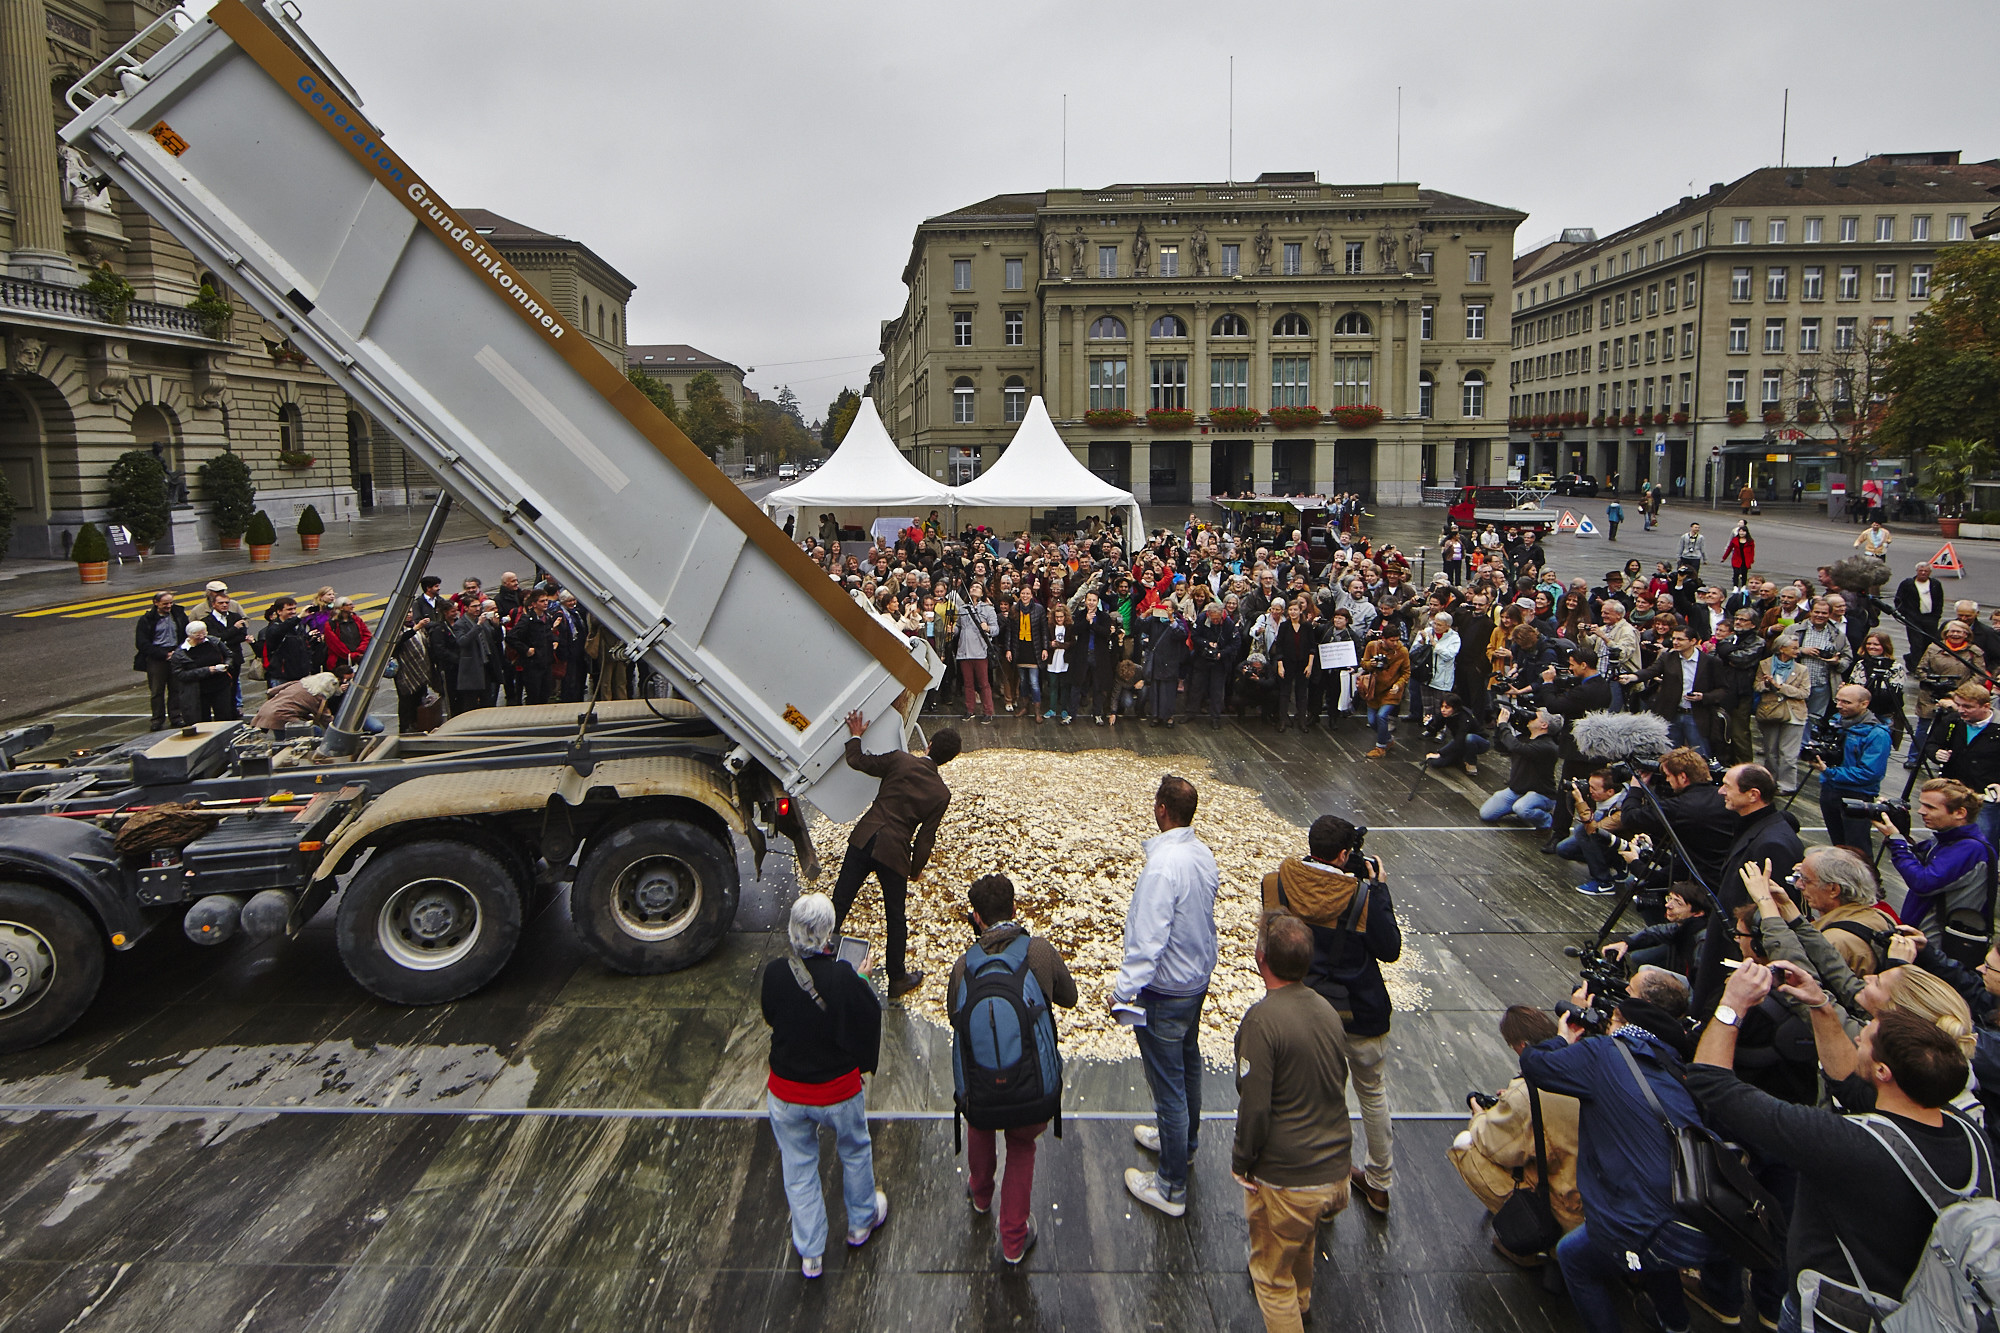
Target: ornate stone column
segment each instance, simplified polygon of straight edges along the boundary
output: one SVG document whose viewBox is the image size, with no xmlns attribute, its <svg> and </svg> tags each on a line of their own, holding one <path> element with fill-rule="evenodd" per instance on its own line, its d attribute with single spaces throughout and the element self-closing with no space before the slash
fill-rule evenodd
<svg viewBox="0 0 2000 1333">
<path fill-rule="evenodd" d="M 1150 368 L 1148 358 L 1148 306 L 1142 299 L 1131 307 L 1131 350 L 1128 365 L 1128 406 L 1143 420 L 1150 403 Z M 1145 426 L 1134 427 L 1128 448 L 1130 488 L 1141 506 L 1150 504 L 1150 464 L 1151 438 Z"/>
<path fill-rule="evenodd" d="M 47 18 L 44 0 L 0 0 L 0 118 L 4 118 L 8 183 L 15 216 L 12 249 L 6 266 L 9 275 L 75 286 L 81 281 L 74 262 L 67 257 L 64 238 L 54 112 L 50 91 Z"/>
<path fill-rule="evenodd" d="M 1062 349 L 1060 336 L 1061 308 L 1057 302 L 1044 300 L 1042 312 L 1042 370 L 1040 383 L 1046 406 L 1052 418 L 1060 421 L 1074 415 L 1066 409 L 1065 394 L 1067 387 L 1062 375 Z"/>
<path fill-rule="evenodd" d="M 1203 300 L 1194 304 L 1192 338 L 1193 347 L 1189 370 L 1188 407 L 1199 415 L 1206 415 L 1210 408 L 1208 396 L 1210 385 L 1208 358 L 1209 304 Z M 1197 506 L 1207 502 L 1211 493 L 1212 464 L 1209 434 L 1195 433 L 1190 436 L 1189 466 L 1190 470 L 1191 500 Z"/>
</svg>

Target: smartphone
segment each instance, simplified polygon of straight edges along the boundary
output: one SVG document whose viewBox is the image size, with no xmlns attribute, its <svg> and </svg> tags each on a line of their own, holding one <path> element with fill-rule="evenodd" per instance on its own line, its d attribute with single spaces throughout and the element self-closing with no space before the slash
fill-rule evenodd
<svg viewBox="0 0 2000 1333">
<path fill-rule="evenodd" d="M 1720 966 L 1728 970 L 1736 970 L 1743 966 L 1743 960 L 1733 959 L 1724 959 L 1720 961 Z"/>
<path fill-rule="evenodd" d="M 858 972 L 869 951 L 869 941 L 860 937 L 843 936 L 836 952 L 837 959 L 847 963 Z"/>
</svg>

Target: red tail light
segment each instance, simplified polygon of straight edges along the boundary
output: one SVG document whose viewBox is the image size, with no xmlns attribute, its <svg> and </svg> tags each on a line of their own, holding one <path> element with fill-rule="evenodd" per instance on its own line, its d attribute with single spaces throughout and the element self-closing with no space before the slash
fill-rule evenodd
<svg viewBox="0 0 2000 1333">
<path fill-rule="evenodd" d="M 785 818 L 790 816 L 792 811 L 792 799 L 788 796 L 780 796 L 776 803 L 776 813 L 779 818 Z"/>
</svg>

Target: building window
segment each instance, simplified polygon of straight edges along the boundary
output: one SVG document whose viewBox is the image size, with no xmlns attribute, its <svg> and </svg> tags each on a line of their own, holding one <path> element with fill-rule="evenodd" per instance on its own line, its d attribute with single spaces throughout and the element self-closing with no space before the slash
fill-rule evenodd
<svg viewBox="0 0 2000 1333">
<path fill-rule="evenodd" d="M 1302 260 L 1302 243 L 1294 242 L 1285 242 L 1282 251 L 1282 273 L 1289 275 L 1299 274 L 1303 271 Z"/>
<path fill-rule="evenodd" d="M 1435 251 L 1419 251 L 1416 257 L 1416 272 L 1422 274 L 1432 274 L 1435 270 Z M 1964 218 L 1959 218 L 1962 232 Z M 1956 239 L 1963 239 L 1962 235 Z"/>
<path fill-rule="evenodd" d="M 1874 275 L 1874 287 L 1873 292 L 1875 299 L 1882 300 L 1894 299 L 1896 287 L 1896 267 L 1892 265 L 1876 265 Z"/>
<path fill-rule="evenodd" d="M 1731 353 L 1747 353 L 1749 349 L 1748 337 L 1750 320 L 1746 319 L 1732 319 L 1729 323 L 1727 350 Z"/>
<path fill-rule="evenodd" d="M 1478 303 L 1466 305 L 1466 315 L 1465 336 L 1468 341 L 1483 340 L 1486 321 L 1486 305 Z"/>
<path fill-rule="evenodd" d="M 1951 241 L 1962 241 L 1966 239 L 1967 233 L 1967 215 L 1949 215 L 1947 219 L 1947 227 L 1946 240 Z"/>
<path fill-rule="evenodd" d="M 1372 325 L 1365 314 L 1355 311 L 1342 316 L 1335 324 L 1333 331 L 1336 336 L 1364 336 L 1372 333 Z"/>
<path fill-rule="evenodd" d="M 1004 261 L 1005 290 L 1016 291 L 1024 289 L 1024 262 L 1018 258 L 1009 258 Z"/>
<path fill-rule="evenodd" d="M 1839 219 L 1838 228 L 1838 240 L 1843 243 L 1858 242 L 1859 222 L 1858 216 L 1844 216 Z"/>
<path fill-rule="evenodd" d="M 1873 317 L 1870 322 L 1871 339 L 1870 344 L 1871 349 L 1879 351 L 1886 346 L 1893 333 L 1893 317 Z"/>
<path fill-rule="evenodd" d="M 1912 265 L 1908 295 L 1912 299 L 1928 299 L 1932 267 L 1929 263 Z"/>
<path fill-rule="evenodd" d="M 1817 217 L 1808 217 L 1803 220 L 1803 229 L 1802 242 L 1810 244 L 1822 243 L 1823 237 L 1823 218 Z"/>
<path fill-rule="evenodd" d="M 1851 372 L 1838 370 L 1833 373 L 1832 400 L 1837 403 L 1851 403 L 1853 378 Z"/>
<path fill-rule="evenodd" d="M 1310 357 L 1279 357 L 1272 360 L 1272 377 L 1271 404 L 1272 408 L 1311 405 L 1310 378 Z"/>
<path fill-rule="evenodd" d="M 1419 376 L 1418 389 L 1418 406 L 1417 413 L 1420 418 L 1430 419 L 1434 414 L 1435 379 L 1431 371 L 1422 371 Z"/>
<path fill-rule="evenodd" d="M 1161 316 L 1153 322 L 1150 331 L 1150 337 L 1165 339 L 1188 337 L 1188 325 L 1178 316 L 1170 313 Z"/>
<path fill-rule="evenodd" d="M 1684 323 L 1682 327 L 1682 339 L 1681 356 L 1686 357 L 1692 357 L 1694 353 L 1695 326 L 1691 323 Z"/>
<path fill-rule="evenodd" d="M 1835 351 L 1846 351 L 1855 350 L 1856 344 L 1858 321 L 1856 317 L 1839 317 L 1836 321 L 1835 337 L 1833 346 Z"/>
<path fill-rule="evenodd" d="M 1696 276 L 1691 273 L 1684 278 L 1683 305 L 1691 309 L 1696 303 Z"/>
<path fill-rule="evenodd" d="M 1350 274 L 1360 274 L 1364 272 L 1364 262 L 1365 242 L 1349 241 L 1344 244 L 1344 272 Z"/>
<path fill-rule="evenodd" d="M 1310 336 L 1310 325 L 1303 315 L 1294 312 L 1283 315 L 1276 322 L 1273 329 L 1273 336 L 1282 337 L 1303 337 Z"/>
<path fill-rule="evenodd" d="M 1783 353 L 1785 346 L 1786 322 L 1784 318 L 1767 318 L 1764 325 L 1763 350 L 1767 353 Z"/>
<path fill-rule="evenodd" d="M 1751 220 L 1747 218 L 1739 218 L 1732 221 L 1732 244 L 1745 245 L 1750 244 Z"/>
<path fill-rule="evenodd" d="M 1462 409 L 1462 417 L 1469 419 L 1483 418 L 1484 413 L 1486 380 L 1482 372 L 1474 371 L 1466 376 L 1463 382 Z"/>
<path fill-rule="evenodd" d="M 1819 301 L 1823 299 L 1824 266 L 1812 265 L 1802 267 L 1801 301 Z"/>
<path fill-rule="evenodd" d="M 1127 380 L 1127 361 L 1123 358 L 1092 358 L 1089 363 L 1089 407 L 1094 408 L 1126 408 Z"/>
<path fill-rule="evenodd" d="M 1684 411 L 1691 407 L 1692 397 L 1692 375 L 1684 372 L 1680 377 L 1680 389 L 1679 406 Z"/>
<path fill-rule="evenodd" d="M 1727 373 L 1726 390 L 1726 403 L 1732 408 L 1741 408 L 1745 402 L 1747 383 L 1747 372 L 1742 370 L 1732 370 Z"/>
<path fill-rule="evenodd" d="M 1705 242 L 1705 224 L 1697 223 L 1691 229 L 1691 247 L 1697 249 L 1702 248 Z"/>
<path fill-rule="evenodd" d="M 1098 260 L 1097 275 L 1102 278 L 1113 278 L 1117 277 L 1118 259 L 1118 248 L 1114 245 L 1099 245 L 1098 250 Z"/>
<path fill-rule="evenodd" d="M 1766 297 L 1767 301 L 1783 301 L 1787 299 L 1788 269 L 1784 267 L 1772 267 L 1767 270 L 1767 284 Z"/>
<path fill-rule="evenodd" d="M 1159 277 L 1173 277 L 1179 274 L 1177 245 L 1163 245 L 1158 248 Z"/>
<path fill-rule="evenodd" d="M 1248 406 L 1248 357 L 1222 357 L 1211 359 L 1211 390 L 1209 407 L 1211 411 L 1224 408 L 1242 408 Z"/>
<path fill-rule="evenodd" d="M 1795 398 L 1800 404 L 1810 403 L 1815 398 L 1817 372 L 1812 370 L 1800 370 L 1796 377 Z"/>
<path fill-rule="evenodd" d="M 1367 404 L 1372 401 L 1371 388 L 1372 356 L 1337 356 L 1332 358 L 1331 406 L 1336 407 Z"/>
<path fill-rule="evenodd" d="M 1247 337 L 1249 333 L 1248 324 L 1240 314 L 1229 312 L 1221 315 L 1212 323 L 1211 334 L 1216 337 Z"/>
<path fill-rule="evenodd" d="M 1669 279 L 1664 286 L 1665 308 L 1666 312 L 1671 313 L 1675 311 L 1677 307 L 1678 284 L 1675 280 Z"/>
<path fill-rule="evenodd" d="M 1581 310 L 1573 308 L 1567 312 L 1566 326 L 1568 336 L 1576 336 L 1579 332 L 1579 316 L 1587 313 L 1587 306 Z"/>
<path fill-rule="evenodd" d="M 1875 241 L 1880 242 L 1892 242 L 1894 238 L 1894 215 L 1878 215 L 1875 221 Z"/>
<path fill-rule="evenodd" d="M 1115 316 L 1103 315 L 1098 318 L 1089 326 L 1088 337 L 1094 340 L 1107 340 L 1124 339 L 1127 335 L 1126 325 Z"/>
<path fill-rule="evenodd" d="M 1657 335 L 1653 330 L 1645 333 L 1645 360 L 1649 365 L 1657 359 Z"/>
<path fill-rule="evenodd" d="M 1659 288 L 1655 283 L 1647 288 L 1647 316 L 1656 316 L 1659 312 Z"/>
<path fill-rule="evenodd" d="M 1150 367 L 1151 374 L 1149 407 L 1158 409 L 1185 410 L 1187 406 L 1187 359 L 1177 358 L 1153 358 Z"/>
<path fill-rule="evenodd" d="M 958 259 L 953 261 L 953 290 L 962 292 L 971 290 L 971 261 L 966 259 Z"/>
<path fill-rule="evenodd" d="M 1005 342 L 1006 346 L 1020 346 L 1024 344 L 1024 329 L 1025 319 L 1024 312 L 1016 310 L 1005 311 L 1004 320 Z"/>
<path fill-rule="evenodd" d="M 1654 408 L 1655 380 L 1649 377 L 1644 382 L 1644 407 L 1649 412 Z"/>
<path fill-rule="evenodd" d="M 1601 340 L 1598 347 L 1597 370 L 1601 373 L 1609 368 L 1609 354 L 1610 343 Z"/>
<path fill-rule="evenodd" d="M 953 394 L 953 420 L 955 424 L 971 424 L 974 420 L 975 392 L 971 379 L 960 376 L 954 383 Z"/>
<path fill-rule="evenodd" d="M 1487 281 L 1487 251 L 1476 251 L 1468 252 L 1468 272 L 1467 279 L 1469 283 L 1482 284 Z"/>
<path fill-rule="evenodd" d="M 1767 408 L 1776 406 L 1780 402 L 1782 386 L 1782 371 L 1777 369 L 1767 369 L 1762 372 L 1761 387 L 1761 401 Z"/>
<path fill-rule="evenodd" d="M 1434 338 L 1434 307 L 1428 303 L 1420 306 L 1420 341 L 1428 341 Z"/>
<path fill-rule="evenodd" d="M 1226 243 L 1221 246 L 1221 275 L 1226 276 L 1233 276 L 1239 272 L 1240 264 L 1240 245 L 1232 243 Z"/>
<path fill-rule="evenodd" d="M 1783 218 L 1770 218 L 1767 224 L 1767 243 L 1775 245 L 1786 243 L 1787 220 Z"/>
<path fill-rule="evenodd" d="M 1859 279 L 1860 269 L 1858 265 L 1844 265 L 1839 269 L 1837 292 L 1837 300 L 1857 300 L 1859 293 Z"/>
<path fill-rule="evenodd" d="M 1619 325 L 1626 321 L 1626 296 L 1621 292 L 1615 299 L 1615 320 Z"/>
<path fill-rule="evenodd" d="M 1801 319 L 1799 347 L 1800 353 L 1818 353 L 1821 349 L 1821 319 L 1816 317 Z"/>
<path fill-rule="evenodd" d="M 277 408 L 276 417 L 279 427 L 279 447 L 281 453 L 295 455 L 306 453 L 303 438 L 303 421 L 301 408 L 294 404 L 286 403 Z"/>
<path fill-rule="evenodd" d="M 1911 221 L 1911 240 L 1917 242 L 1927 242 L 1931 240 L 1931 215 L 1915 215 Z"/>
<path fill-rule="evenodd" d="M 972 313 L 967 311 L 954 311 L 953 316 L 953 337 L 954 347 L 971 347 L 973 342 L 972 329 Z"/>
<path fill-rule="evenodd" d="M 1751 297 L 1752 269 L 1746 265 L 1732 268 L 1730 291 L 1730 300 L 1735 301 L 1748 301 Z"/>
<path fill-rule="evenodd" d="M 1003 418 L 1006 424 L 1016 424 L 1025 419 L 1029 394 L 1019 376 L 1009 378 L 1003 388 Z"/>
</svg>

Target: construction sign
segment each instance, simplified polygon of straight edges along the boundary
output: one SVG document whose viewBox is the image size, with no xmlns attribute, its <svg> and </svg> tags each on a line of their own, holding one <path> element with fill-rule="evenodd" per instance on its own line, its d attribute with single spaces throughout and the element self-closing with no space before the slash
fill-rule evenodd
<svg viewBox="0 0 2000 1333">
<path fill-rule="evenodd" d="M 1579 520 L 1571 511 L 1563 510 L 1555 527 L 1558 532 L 1573 532 L 1577 529 Z"/>
<path fill-rule="evenodd" d="M 1577 537 L 1591 537 L 1599 535 L 1599 531 L 1587 515 L 1578 522 L 1573 535 Z"/>
<path fill-rule="evenodd" d="M 1952 543 L 1946 542 L 1930 560 L 1933 573 L 1955 577 L 1963 577 L 1964 569 Z"/>
</svg>

